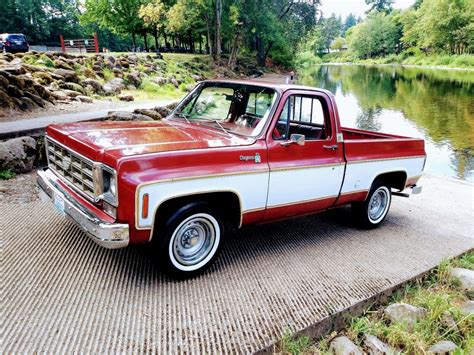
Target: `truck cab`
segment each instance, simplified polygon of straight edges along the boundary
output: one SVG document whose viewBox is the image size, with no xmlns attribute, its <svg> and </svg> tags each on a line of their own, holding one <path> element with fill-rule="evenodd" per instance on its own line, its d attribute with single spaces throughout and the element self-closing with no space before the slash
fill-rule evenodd
<svg viewBox="0 0 474 355">
<path fill-rule="evenodd" d="M 98 243 L 109 248 L 123 247 L 133 243 L 151 243 L 163 269 L 176 276 L 189 276 L 201 272 L 210 266 L 217 257 L 229 229 L 237 229 L 244 225 L 266 222 L 324 211 L 330 208 L 350 204 L 359 223 L 364 228 L 375 228 L 382 224 L 389 210 L 393 194 L 404 195 L 403 190 L 410 188 L 417 194 L 421 189 L 417 184 L 423 170 L 426 157 L 423 140 L 341 127 L 334 96 L 326 90 L 299 86 L 247 81 L 204 81 L 184 98 L 166 119 L 155 122 L 92 122 L 49 126 L 46 141 L 48 168 L 39 172 L 38 182 L 62 214 L 74 220 Z"/>
</svg>

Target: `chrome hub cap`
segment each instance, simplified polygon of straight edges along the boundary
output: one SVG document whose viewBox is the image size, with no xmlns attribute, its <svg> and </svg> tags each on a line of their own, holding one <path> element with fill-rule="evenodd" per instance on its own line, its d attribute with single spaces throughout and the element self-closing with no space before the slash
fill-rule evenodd
<svg viewBox="0 0 474 355">
<path fill-rule="evenodd" d="M 369 217 L 372 221 L 376 221 L 383 217 L 388 205 L 389 200 L 389 196 L 386 190 L 382 188 L 379 189 L 374 192 L 369 203 L 368 209 Z"/>
<path fill-rule="evenodd" d="M 216 232 L 213 222 L 204 217 L 194 217 L 186 220 L 181 224 L 175 232 L 175 237 L 173 243 L 173 254 L 177 262 L 183 265 L 194 265 L 198 263 L 208 256 L 214 245 L 216 236 Z"/>
</svg>

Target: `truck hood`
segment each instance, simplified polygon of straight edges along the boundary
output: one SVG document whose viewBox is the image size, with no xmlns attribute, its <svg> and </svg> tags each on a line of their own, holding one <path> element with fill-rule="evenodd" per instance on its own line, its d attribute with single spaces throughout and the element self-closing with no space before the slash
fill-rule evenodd
<svg viewBox="0 0 474 355">
<path fill-rule="evenodd" d="M 51 138 L 73 150 L 95 161 L 99 161 L 114 166 L 116 161 L 121 158 L 138 155 L 173 151 L 248 145 L 254 143 L 255 139 L 232 135 L 226 133 L 216 128 L 183 122 L 167 120 L 156 122 L 124 121 L 111 121 L 63 124 L 59 125 L 50 125 L 47 130 L 47 135 Z"/>
</svg>

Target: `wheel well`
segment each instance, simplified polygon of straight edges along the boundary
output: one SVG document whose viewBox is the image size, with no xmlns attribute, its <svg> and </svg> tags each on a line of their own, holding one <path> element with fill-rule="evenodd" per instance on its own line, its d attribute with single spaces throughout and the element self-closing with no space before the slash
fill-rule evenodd
<svg viewBox="0 0 474 355">
<path fill-rule="evenodd" d="M 396 172 L 391 172 L 378 175 L 374 181 L 378 181 L 382 182 L 388 186 L 397 189 L 401 191 L 405 188 L 405 184 L 407 179 L 407 175 L 406 172 L 402 171 L 398 171 Z"/>
<path fill-rule="evenodd" d="M 226 218 L 226 222 L 229 223 L 232 228 L 239 228 L 241 221 L 241 209 L 240 200 L 237 194 L 232 192 L 215 192 L 211 193 L 204 193 L 196 194 L 173 198 L 165 201 L 157 208 L 155 215 L 155 224 L 166 221 L 170 215 L 183 206 L 193 202 L 204 202 L 212 206 L 218 207 L 218 212 Z"/>
</svg>

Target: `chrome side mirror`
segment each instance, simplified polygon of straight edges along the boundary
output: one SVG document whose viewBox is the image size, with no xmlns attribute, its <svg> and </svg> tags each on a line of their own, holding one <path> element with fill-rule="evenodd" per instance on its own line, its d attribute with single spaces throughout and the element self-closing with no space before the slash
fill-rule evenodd
<svg viewBox="0 0 474 355">
<path fill-rule="evenodd" d="M 305 144 L 305 135 L 301 134 L 291 134 L 290 139 L 289 141 L 281 142 L 280 144 L 283 146 L 288 146 L 292 144 L 297 144 L 301 146 L 304 146 Z"/>
</svg>

